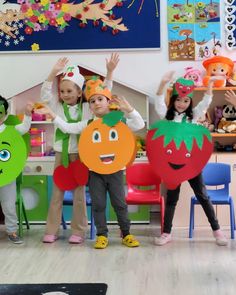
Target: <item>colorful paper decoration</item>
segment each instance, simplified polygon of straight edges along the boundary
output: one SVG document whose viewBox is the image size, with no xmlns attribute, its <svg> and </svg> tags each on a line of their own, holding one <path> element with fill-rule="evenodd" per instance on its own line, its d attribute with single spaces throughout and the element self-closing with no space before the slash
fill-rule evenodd
<svg viewBox="0 0 236 295">
<path fill-rule="evenodd" d="M 118 111 L 113 111 L 102 118 L 95 120 L 87 126 L 81 134 L 78 147 L 81 160 L 90 170 L 102 174 L 110 174 L 118 171 L 131 164 L 135 158 L 136 152 L 136 142 L 135 137 L 127 125 L 120 121 L 123 113 Z"/>
<path fill-rule="evenodd" d="M 82 186 L 87 184 L 88 180 L 88 169 L 84 164 L 79 161 L 81 160 L 77 160 L 75 161 L 70 163 L 68 167 L 65 167 L 61 165 L 59 166 L 54 170 L 53 177 L 54 182 L 57 186 L 59 188 L 64 191 L 67 190 L 73 190 L 78 186 Z"/>
<path fill-rule="evenodd" d="M 1 0 L 0 11 L 0 21 L 1 25 L 0 40 L 0 52 L 11 52 L 22 51 L 31 52 L 67 50 L 84 50 L 88 49 L 99 50 L 116 48 L 127 49 L 133 48 L 142 49 L 146 48 L 155 49 L 160 48 L 160 0 L 142 1 L 140 6 L 139 0 L 132 0 L 128 1 L 120 0 L 80 0 L 76 1 L 68 0 L 12 0 L 9 2 Z"/>
<path fill-rule="evenodd" d="M 1 137 L 0 144 L 0 187 L 9 184 L 17 178 L 17 177 L 22 171 L 25 165 L 27 157 L 27 148 L 24 140 L 21 134 L 16 130 L 14 126 L 7 126 L 0 134 L 0 139 Z"/>
<path fill-rule="evenodd" d="M 147 135 L 146 142 L 147 157 L 155 173 L 160 177 L 167 187 L 169 189 L 174 189 L 184 181 L 192 178 L 198 175 L 208 161 L 213 151 L 213 146 L 211 136 L 209 130 L 200 125 L 184 122 L 180 123 L 164 120 L 160 120 L 152 125 Z"/>
</svg>

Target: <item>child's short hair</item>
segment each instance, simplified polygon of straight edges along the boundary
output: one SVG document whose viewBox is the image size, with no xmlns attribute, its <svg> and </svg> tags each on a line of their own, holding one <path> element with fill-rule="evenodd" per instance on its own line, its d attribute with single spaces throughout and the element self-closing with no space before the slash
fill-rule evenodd
<svg viewBox="0 0 236 295">
<path fill-rule="evenodd" d="M 8 101 L 3 97 L 0 95 L 0 105 L 3 105 L 6 113 L 7 113 L 7 112 L 9 105 Z"/>
</svg>

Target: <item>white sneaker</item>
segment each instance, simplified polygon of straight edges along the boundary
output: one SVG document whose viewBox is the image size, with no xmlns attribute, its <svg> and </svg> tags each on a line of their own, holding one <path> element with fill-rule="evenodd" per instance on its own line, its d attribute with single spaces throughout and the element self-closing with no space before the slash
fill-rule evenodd
<svg viewBox="0 0 236 295">
<path fill-rule="evenodd" d="M 213 234 L 216 240 L 216 244 L 220 246 L 226 246 L 228 244 L 228 240 L 220 229 L 219 230 L 213 231 Z"/>
<path fill-rule="evenodd" d="M 155 237 L 154 242 L 155 245 L 162 246 L 170 242 L 171 242 L 171 234 L 165 233 L 163 233 L 159 238 Z"/>
</svg>

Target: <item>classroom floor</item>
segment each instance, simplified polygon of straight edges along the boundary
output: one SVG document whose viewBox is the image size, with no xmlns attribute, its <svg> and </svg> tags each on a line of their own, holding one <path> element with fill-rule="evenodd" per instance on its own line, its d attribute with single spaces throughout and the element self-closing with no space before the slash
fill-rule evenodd
<svg viewBox="0 0 236 295">
<path fill-rule="evenodd" d="M 30 230 L 25 232 L 23 245 L 15 245 L 8 241 L 2 226 L 0 228 L 0 283 L 92 283 L 99 282 L 108 284 L 107 295 L 186 295 L 236 295 L 236 241 L 230 241 L 228 247 L 219 247 L 215 243 L 209 228 L 196 230 L 194 239 L 188 240 L 188 229 L 173 229 L 173 242 L 163 247 L 153 245 L 153 236 L 161 230 L 154 224 L 148 225 L 132 225 L 132 233 L 138 237 L 142 246 L 132 249 L 122 246 L 117 226 L 110 225 L 109 246 L 103 250 L 93 250 L 93 241 L 88 240 L 81 246 L 68 244 L 69 230 L 61 232 L 61 238 L 53 244 L 43 244 L 41 240 L 44 230 L 44 226 L 32 225 Z M 229 231 L 224 229 L 225 234 L 229 236 Z"/>
</svg>

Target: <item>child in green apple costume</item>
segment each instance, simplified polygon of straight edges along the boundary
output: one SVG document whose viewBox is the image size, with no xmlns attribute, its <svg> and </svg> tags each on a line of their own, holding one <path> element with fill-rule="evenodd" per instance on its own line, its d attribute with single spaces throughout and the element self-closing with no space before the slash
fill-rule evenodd
<svg viewBox="0 0 236 295">
<path fill-rule="evenodd" d="M 8 126 L 8 118 L 7 112 L 9 104 L 8 104 L 7 100 L 0 95 L 0 200 L 3 213 L 5 217 L 5 225 L 9 240 L 16 244 L 22 243 L 22 241 L 16 233 L 17 229 L 16 200 L 16 179 L 23 169 L 27 158 L 27 148 L 24 140 L 22 136 L 24 134 L 29 130 L 31 123 L 32 104 L 27 104 L 24 119 L 22 123 L 14 126 L 9 123 Z"/>
</svg>

